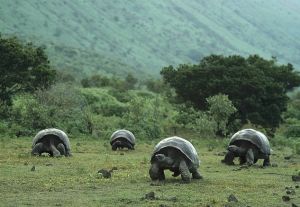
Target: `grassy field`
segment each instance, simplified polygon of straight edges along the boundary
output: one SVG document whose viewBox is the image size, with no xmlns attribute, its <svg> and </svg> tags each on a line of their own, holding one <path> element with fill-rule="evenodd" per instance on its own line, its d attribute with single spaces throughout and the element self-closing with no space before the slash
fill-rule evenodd
<svg viewBox="0 0 300 207">
<path fill-rule="evenodd" d="M 8 139 L 4 136 L 0 141 L 0 206 L 253 206 L 290 206 L 294 203 L 300 205 L 300 183 L 292 181 L 291 176 L 300 173 L 300 156 L 294 155 L 288 160 L 283 158 L 292 154 L 292 149 L 273 147 L 274 154 L 271 158 L 271 163 L 279 165 L 267 168 L 261 168 L 262 160 L 256 165 L 249 168 L 241 168 L 237 166 L 224 166 L 219 162 L 223 157 L 217 154 L 224 152 L 224 141 L 216 140 L 191 140 L 198 152 L 201 160 L 200 171 L 205 178 L 201 180 L 194 180 L 189 184 L 182 184 L 180 178 L 172 178 L 170 171 L 166 173 L 167 180 L 163 183 L 152 183 L 148 175 L 149 161 L 152 149 L 159 140 L 148 142 L 138 142 L 135 151 L 111 151 L 110 146 L 107 140 L 98 140 L 91 138 L 81 138 L 71 139 L 73 157 L 67 158 L 53 158 L 44 156 L 34 157 L 30 156 L 31 144 L 31 137 Z M 103 168 L 108 169 L 117 168 L 113 172 L 111 178 L 106 179 L 96 172 Z M 282 196 L 287 195 L 285 187 L 289 187 L 295 191 L 295 195 L 289 195 L 291 200 L 287 202 L 282 201 Z M 145 199 L 145 193 L 155 192 L 155 200 Z M 231 193 L 239 200 L 235 203 L 226 201 Z"/>
</svg>

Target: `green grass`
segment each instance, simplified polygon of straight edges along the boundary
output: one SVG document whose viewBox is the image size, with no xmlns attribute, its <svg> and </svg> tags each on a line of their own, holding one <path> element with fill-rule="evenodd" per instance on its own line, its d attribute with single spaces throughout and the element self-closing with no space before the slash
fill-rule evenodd
<svg viewBox="0 0 300 207">
<path fill-rule="evenodd" d="M 138 141 L 135 151 L 111 151 L 108 140 L 87 138 L 71 138 L 73 157 L 68 158 L 35 157 L 30 156 L 31 144 L 31 138 L 8 139 L 4 136 L 0 141 L 0 193 L 1 206 L 158 206 L 162 205 L 169 206 L 223 206 L 228 203 L 227 198 L 230 194 L 234 194 L 240 202 L 233 206 L 291 206 L 291 202 L 300 204 L 300 189 L 295 187 L 297 183 L 292 181 L 291 175 L 296 174 L 300 171 L 300 156 L 295 155 L 289 160 L 285 160 L 284 156 L 290 155 L 293 151 L 288 148 L 274 149 L 274 154 L 271 158 L 271 162 L 278 164 L 278 167 L 260 168 L 262 161 L 248 169 L 235 170 L 239 166 L 226 166 L 219 163 L 223 157 L 216 154 L 223 151 L 224 141 L 205 139 L 201 141 L 196 140 L 192 141 L 198 151 L 201 160 L 200 171 L 205 178 L 201 180 L 195 180 L 188 184 L 182 184 L 180 178 L 173 178 L 170 172 L 166 172 L 166 182 L 152 184 L 148 175 L 150 153 L 157 141 L 147 142 Z M 285 187 L 291 187 L 297 191 L 290 202 L 284 203 L 281 197 L 286 194 Z M 110 169 L 117 166 L 110 179 L 103 178 L 96 172 L 103 168 Z M 152 191 L 156 194 L 157 200 L 144 200 L 145 194 Z M 35 165 L 35 171 L 30 170 Z"/>
</svg>

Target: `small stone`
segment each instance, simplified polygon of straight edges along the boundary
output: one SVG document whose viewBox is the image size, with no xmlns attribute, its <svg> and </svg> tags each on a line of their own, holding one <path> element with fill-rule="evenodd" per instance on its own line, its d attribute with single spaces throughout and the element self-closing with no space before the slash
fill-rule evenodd
<svg viewBox="0 0 300 207">
<path fill-rule="evenodd" d="M 292 203 L 292 207 L 300 207 L 294 203 Z"/>
<path fill-rule="evenodd" d="M 226 156 L 224 155 L 228 152 L 222 151 L 224 152 L 219 152 L 214 155 L 221 156 Z"/>
<path fill-rule="evenodd" d="M 295 191 L 292 189 L 290 189 L 285 192 L 289 195 L 295 195 Z"/>
<path fill-rule="evenodd" d="M 292 155 L 288 155 L 290 156 L 285 156 L 284 159 L 289 160 L 292 158 Z"/>
<path fill-rule="evenodd" d="M 111 176 L 111 172 L 105 169 L 102 169 L 98 171 L 99 174 L 103 174 L 101 175 L 105 178 L 110 178 Z"/>
<path fill-rule="evenodd" d="M 178 201 L 177 200 L 177 197 L 175 196 L 170 198 L 167 200 L 174 202 Z"/>
<path fill-rule="evenodd" d="M 293 182 L 294 181 L 300 181 L 300 176 L 294 175 L 292 177 Z"/>
<path fill-rule="evenodd" d="M 238 202 L 237 198 L 232 194 L 228 197 L 228 202 Z"/>
<path fill-rule="evenodd" d="M 146 194 L 145 195 L 145 199 L 152 200 L 156 199 L 155 198 L 155 194 L 152 190 L 152 192 L 150 192 Z"/>
<path fill-rule="evenodd" d="M 285 195 L 286 196 L 282 196 L 282 200 L 286 202 L 290 200 L 290 197 Z"/>
<path fill-rule="evenodd" d="M 35 171 L 35 166 L 32 166 L 31 171 Z"/>
</svg>

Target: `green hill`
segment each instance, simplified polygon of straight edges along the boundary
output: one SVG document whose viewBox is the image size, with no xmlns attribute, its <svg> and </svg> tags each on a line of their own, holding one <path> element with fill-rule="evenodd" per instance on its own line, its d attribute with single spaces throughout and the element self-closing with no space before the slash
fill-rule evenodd
<svg viewBox="0 0 300 207">
<path fill-rule="evenodd" d="M 53 63 L 61 68 L 71 68 L 78 73 L 83 74 L 99 71 L 121 75 L 129 71 L 140 76 L 151 74 L 157 75 L 163 66 L 174 64 L 198 62 L 202 57 L 212 53 L 225 55 L 234 54 L 246 55 L 255 53 L 267 58 L 275 55 L 281 63 L 289 62 L 298 67 L 300 66 L 300 2 L 296 0 L 271 0 L 267 1 L 259 0 L 168 0 L 164 1 L 156 0 L 91 0 L 87 1 L 81 0 L 25 0 L 0 0 L 0 32 L 5 35 L 14 35 L 46 45 Z"/>
</svg>

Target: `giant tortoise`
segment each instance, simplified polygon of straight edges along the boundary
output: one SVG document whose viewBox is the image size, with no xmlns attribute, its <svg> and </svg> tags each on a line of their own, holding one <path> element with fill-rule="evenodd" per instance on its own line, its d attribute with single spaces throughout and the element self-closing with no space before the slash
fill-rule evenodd
<svg viewBox="0 0 300 207">
<path fill-rule="evenodd" d="M 124 129 L 123 129 L 115 131 L 113 134 L 112 134 L 110 139 L 110 143 L 112 147 L 112 150 L 123 149 L 123 148 L 127 148 L 131 150 L 134 150 L 135 141 L 135 137 L 132 132 L 129 131 Z"/>
<path fill-rule="evenodd" d="M 189 182 L 192 176 L 193 179 L 201 179 L 202 177 L 199 172 L 198 169 L 200 163 L 197 152 L 192 144 L 188 141 L 182 138 L 175 136 L 172 137 L 166 138 L 159 142 L 154 148 L 153 153 L 151 157 L 151 166 L 149 172 L 149 174 L 152 180 L 164 180 L 165 178 L 164 170 L 167 169 L 173 172 L 174 177 L 181 175 L 182 180 L 185 182 Z M 192 175 L 191 177 L 190 172 Z"/>
<path fill-rule="evenodd" d="M 237 132 L 231 137 L 228 148 L 227 147 L 228 151 L 225 156 L 224 160 L 222 162 L 229 165 L 233 165 L 234 163 L 233 161 L 235 157 L 239 157 L 241 166 L 243 164 L 251 165 L 257 162 L 258 159 L 264 159 L 263 166 L 270 166 L 270 159 L 269 157 L 271 153 L 270 145 L 268 140 L 266 136 L 262 133 L 256 130 L 252 129 L 244 129 Z"/>
<path fill-rule="evenodd" d="M 40 155 L 43 153 L 49 153 L 50 155 L 55 157 L 60 156 L 71 156 L 71 151 L 70 142 L 67 135 L 61 130 L 54 128 L 48 128 L 50 129 L 45 129 L 38 132 L 34 138 L 32 144 L 32 150 L 31 154 L 34 155 Z"/>
</svg>

